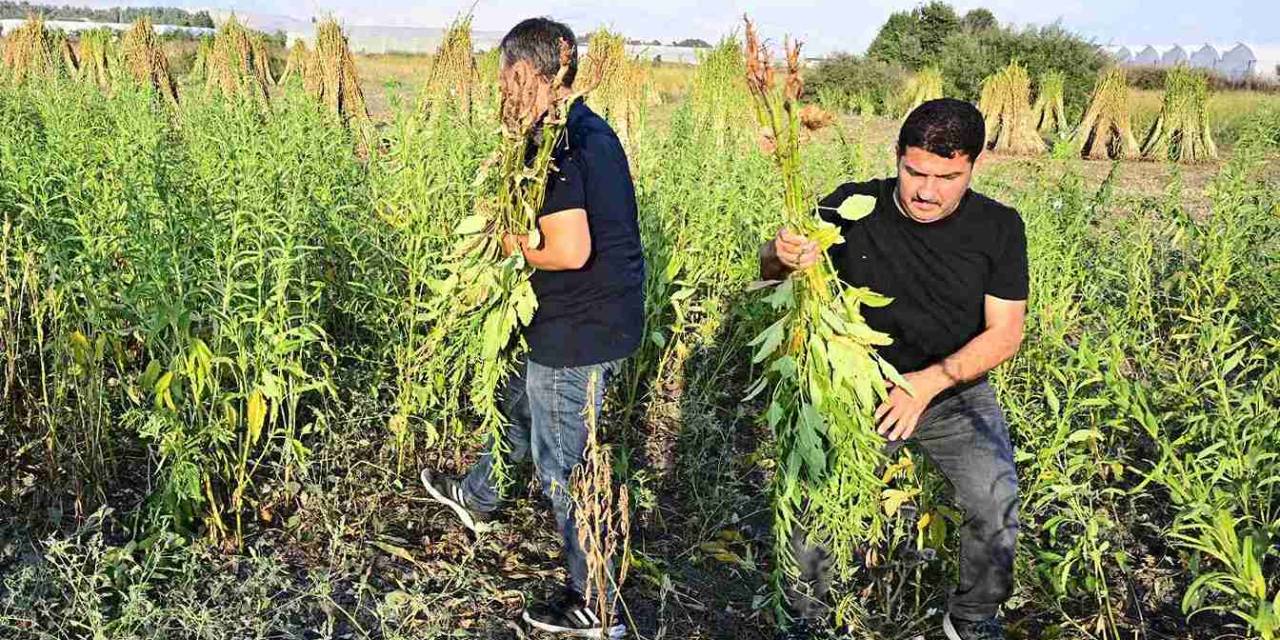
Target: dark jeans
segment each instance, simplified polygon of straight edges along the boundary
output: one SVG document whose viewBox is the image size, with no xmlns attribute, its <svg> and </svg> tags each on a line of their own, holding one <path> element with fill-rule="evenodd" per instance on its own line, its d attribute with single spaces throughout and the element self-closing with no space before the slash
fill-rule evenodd
<svg viewBox="0 0 1280 640">
<path fill-rule="evenodd" d="M 993 389 L 984 381 L 934 403 L 923 414 L 911 441 L 918 445 L 947 478 L 954 489 L 956 503 L 965 515 L 959 534 L 961 549 L 959 582 L 947 605 L 954 618 L 976 621 L 994 617 L 1011 594 L 1016 537 L 1019 528 L 1017 482 L 1013 451 L 1007 426 Z M 808 544 L 805 533 L 798 526 L 790 542 L 801 570 L 800 580 L 787 594 L 791 609 L 802 618 L 819 618 L 827 615 L 826 597 L 830 587 L 831 561 L 826 549 Z M 888 445 L 887 452 L 892 456 L 903 444 L 899 442 Z"/>
<path fill-rule="evenodd" d="M 572 586 L 580 594 L 585 593 L 587 580 L 586 556 L 579 544 L 572 500 L 569 493 L 571 472 L 583 462 L 588 434 L 584 411 L 590 401 L 598 417 L 607 385 L 621 368 L 621 360 L 595 365 L 570 368 L 551 368 L 529 361 L 512 374 L 501 397 L 503 411 L 510 424 L 506 433 L 507 461 L 513 465 L 523 462 L 531 453 L 543 493 L 550 500 L 563 546 Z M 462 485 L 468 506 L 479 512 L 490 513 L 500 506 L 501 499 L 492 477 L 493 462 L 490 452 L 493 446 L 486 446 L 486 452 L 469 472 Z"/>
</svg>

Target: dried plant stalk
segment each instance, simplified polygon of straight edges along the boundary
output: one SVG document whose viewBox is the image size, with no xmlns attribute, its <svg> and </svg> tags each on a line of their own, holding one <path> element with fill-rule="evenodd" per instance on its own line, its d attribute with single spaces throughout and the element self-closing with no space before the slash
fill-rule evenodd
<svg viewBox="0 0 1280 640">
<path fill-rule="evenodd" d="M 1135 157 L 1139 152 L 1139 146 L 1131 128 L 1128 101 L 1128 90 L 1125 70 L 1117 66 L 1102 71 L 1100 75 L 1088 108 L 1082 121 L 1071 138 L 1072 143 L 1084 158 L 1099 159 L 1121 159 Z"/>
<path fill-rule="evenodd" d="M 1179 65 L 1169 72 L 1161 111 L 1148 133 L 1143 145 L 1142 154 L 1145 159 L 1189 163 L 1210 161 L 1218 157 L 1217 148 L 1212 136 L 1208 115 L 1207 103 L 1209 92 L 1206 74 Z"/>
<path fill-rule="evenodd" d="M 79 72 L 75 53 L 63 32 L 46 29 L 44 19 L 34 14 L 25 23 L 6 36 L 3 59 L 12 81 L 20 84 L 32 79 L 47 79 L 55 77 L 72 78 Z"/>
<path fill-rule="evenodd" d="M 473 51 L 472 28 L 472 17 L 468 15 L 456 20 L 446 31 L 444 38 L 432 59 L 422 97 L 422 109 L 431 115 L 450 110 L 470 118 L 473 105 L 473 95 L 477 72 Z M 493 79 L 496 87 L 496 68 Z"/>
<path fill-rule="evenodd" d="M 133 81 L 150 87 L 172 104 L 178 103 L 178 86 L 169 69 L 168 61 L 161 47 L 149 17 L 143 17 L 138 19 L 122 39 L 122 57 L 125 69 Z"/>
<path fill-rule="evenodd" d="M 1033 125 L 1030 101 L 1030 80 L 1025 68 L 1013 61 L 1004 69 L 983 81 L 983 100 L 979 107 L 986 121 L 986 147 L 995 151 L 1013 154 L 1037 154 L 1046 151 L 1046 145 Z"/>
<path fill-rule="evenodd" d="M 316 41 L 311 63 L 306 67 L 305 84 L 308 92 L 322 102 L 330 112 L 349 123 L 353 120 L 365 122 L 369 120 L 368 108 L 359 80 L 354 61 L 345 36 L 336 20 L 328 19 L 319 24 L 316 31 Z"/>
<path fill-rule="evenodd" d="M 1064 94 L 1065 90 L 1065 75 L 1060 72 L 1048 72 L 1041 76 L 1039 83 L 1039 91 L 1035 104 L 1032 109 L 1032 120 L 1038 132 L 1044 135 L 1054 136 L 1066 133 L 1069 129 L 1065 112 Z"/>
<path fill-rule="evenodd" d="M 110 89 L 112 82 L 112 76 L 117 60 L 117 53 L 114 40 L 114 32 L 109 29 L 102 28 L 84 31 L 80 35 L 79 62 L 80 60 L 79 77 L 82 81 L 93 83 L 103 89 Z"/>
<path fill-rule="evenodd" d="M 218 92 L 224 97 L 249 97 L 264 105 L 268 104 L 268 93 L 265 72 L 261 70 L 269 63 L 262 56 L 262 52 L 255 49 L 254 37 L 233 15 L 224 23 L 215 36 L 206 67 L 206 92 Z"/>
<path fill-rule="evenodd" d="M 602 442 L 596 408 L 590 399 L 582 411 L 588 432 L 583 464 L 575 469 L 570 480 L 578 542 L 587 559 L 587 589 L 583 595 L 588 607 L 594 607 L 603 628 L 611 629 L 629 567 L 631 538 L 630 497 L 626 485 L 614 489 L 612 448 Z M 594 373 L 588 382 L 587 398 L 594 399 L 600 381 Z"/>
</svg>

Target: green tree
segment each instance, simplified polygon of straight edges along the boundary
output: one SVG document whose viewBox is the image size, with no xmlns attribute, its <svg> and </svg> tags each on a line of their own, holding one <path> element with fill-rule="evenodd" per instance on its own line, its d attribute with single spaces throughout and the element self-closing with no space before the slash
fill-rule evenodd
<svg viewBox="0 0 1280 640">
<path fill-rule="evenodd" d="M 907 12 L 899 12 L 892 14 L 868 49 L 866 57 L 885 62 L 895 62 L 914 70 L 937 63 L 939 49 L 950 36 L 962 30 L 961 20 L 953 8 L 944 2 L 936 0 Z"/>
<path fill-rule="evenodd" d="M 983 8 L 976 8 L 965 14 L 961 22 L 965 30 L 972 33 L 997 28 L 999 24 L 995 16 L 990 10 Z"/>
</svg>

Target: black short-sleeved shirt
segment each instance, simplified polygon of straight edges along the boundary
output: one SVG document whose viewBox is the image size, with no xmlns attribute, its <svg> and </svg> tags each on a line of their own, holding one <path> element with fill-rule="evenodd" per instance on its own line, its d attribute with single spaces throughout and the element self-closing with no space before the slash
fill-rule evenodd
<svg viewBox="0 0 1280 640">
<path fill-rule="evenodd" d="M 1030 289 L 1024 222 L 1015 210 L 970 190 L 955 213 L 934 223 L 918 223 L 902 213 L 896 201 L 896 179 L 844 184 L 819 204 L 823 218 L 840 226 L 845 242 L 828 250 L 841 279 L 852 285 L 868 287 L 895 300 L 885 308 L 864 308 L 865 319 L 872 328 L 889 334 L 895 343 L 880 350 L 882 356 L 904 374 L 924 369 L 957 352 L 985 329 L 985 295 L 1013 301 L 1026 300 Z M 857 194 L 876 197 L 877 203 L 872 213 L 857 221 L 845 221 L 835 211 L 848 196 Z"/>
<path fill-rule="evenodd" d="M 644 290 L 645 266 L 638 224 L 636 198 L 628 161 L 617 136 L 606 122 L 580 100 L 570 107 L 563 143 L 552 156 L 554 168 L 548 182 L 545 201 L 539 217 L 574 209 L 586 209 L 592 246 L 590 257 L 582 269 L 570 271 L 535 271 L 531 280 L 539 305 L 532 322 L 524 331 L 533 362 L 550 367 L 574 367 L 598 364 L 626 357 L 637 349 L 644 333 Z"/>
</svg>

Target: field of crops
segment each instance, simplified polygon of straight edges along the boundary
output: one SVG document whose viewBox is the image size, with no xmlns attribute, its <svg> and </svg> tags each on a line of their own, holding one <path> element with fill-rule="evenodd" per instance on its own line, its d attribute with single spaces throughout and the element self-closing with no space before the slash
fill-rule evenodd
<svg viewBox="0 0 1280 640">
<path fill-rule="evenodd" d="M 296 79 L 271 90 L 271 99 L 225 97 L 186 82 L 176 106 L 146 87 L 53 79 L 0 85 L 0 341 L 4 346 L 0 451 L 9 463 L 0 480 L 0 638 L 517 638 L 520 607 L 559 581 L 554 530 L 531 490 L 521 490 L 495 532 L 472 541 L 426 500 L 415 479 L 419 468 L 462 470 L 480 445 L 467 411 L 458 411 L 456 376 L 428 358 L 440 310 L 457 302 L 441 290 L 458 225 L 485 196 L 476 175 L 498 146 L 493 82 L 480 82 L 467 109 L 438 108 L 395 81 L 372 97 L 383 122 L 364 128 L 329 111 Z M 1232 116 L 1232 138 L 1221 162 L 1185 168 L 1169 164 L 1004 158 L 984 164 L 976 188 L 1017 207 L 1027 224 L 1033 291 L 1026 344 L 1018 357 L 993 375 L 1018 448 L 1023 524 L 1009 632 L 1020 639 L 1280 637 L 1280 108 L 1251 104 Z M 760 402 L 742 400 L 756 376 L 751 341 L 772 319 L 750 284 L 758 277 L 756 250 L 782 219 L 783 195 L 775 167 L 759 149 L 736 46 L 725 46 L 688 78 L 689 86 L 626 97 L 627 134 L 648 264 L 648 340 L 628 368 L 605 421 L 616 450 L 615 477 L 629 486 L 635 513 L 626 613 L 641 638 L 763 638 L 773 633 L 769 481 L 777 464 Z M 858 637 L 933 637 L 957 554 L 945 486 L 918 456 L 897 461 L 886 501 L 887 537 L 841 580 L 839 618 Z M 803 170 L 812 193 L 892 171 L 888 119 L 845 119 L 807 141 Z M 487 327 L 467 327 L 463 340 L 485 340 Z"/>
</svg>

